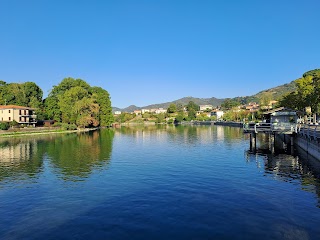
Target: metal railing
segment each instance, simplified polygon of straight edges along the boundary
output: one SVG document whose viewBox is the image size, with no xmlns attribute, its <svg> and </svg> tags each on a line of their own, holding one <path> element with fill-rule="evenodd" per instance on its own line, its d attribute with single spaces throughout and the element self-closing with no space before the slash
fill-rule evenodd
<svg viewBox="0 0 320 240">
<path fill-rule="evenodd" d="M 297 134 L 306 138 L 316 140 L 320 139 L 320 126 L 318 125 L 300 124 L 297 128 Z"/>
<path fill-rule="evenodd" d="M 268 123 L 261 122 L 257 123 L 247 123 L 243 125 L 243 128 L 245 132 L 252 132 L 254 131 L 255 133 L 262 132 L 278 132 L 289 133 L 293 133 L 297 131 L 297 125 L 293 123 Z"/>
</svg>

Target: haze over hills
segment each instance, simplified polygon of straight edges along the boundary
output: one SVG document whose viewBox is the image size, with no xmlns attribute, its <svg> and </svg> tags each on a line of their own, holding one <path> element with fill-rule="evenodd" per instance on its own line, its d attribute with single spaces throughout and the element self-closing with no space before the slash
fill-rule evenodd
<svg viewBox="0 0 320 240">
<path fill-rule="evenodd" d="M 219 99 L 214 97 L 208 98 L 196 98 L 189 96 L 191 97 L 186 97 L 170 102 L 149 105 L 141 107 L 135 106 L 136 105 L 131 105 L 127 107 L 122 109 L 113 106 L 113 111 L 133 112 L 135 110 L 143 109 L 160 108 L 164 108 L 164 109 L 168 108 L 171 103 L 178 104 L 187 105 L 191 101 L 199 105 L 205 105 L 207 104 L 215 106 L 220 106 L 225 99 Z M 295 81 L 289 82 L 291 83 L 281 85 L 276 87 L 261 91 L 251 96 L 235 97 L 231 98 L 238 101 L 242 104 L 246 104 L 250 102 L 259 102 L 262 96 L 267 93 L 267 94 L 271 95 L 273 100 L 279 100 L 282 96 L 295 90 L 296 88 Z"/>
</svg>

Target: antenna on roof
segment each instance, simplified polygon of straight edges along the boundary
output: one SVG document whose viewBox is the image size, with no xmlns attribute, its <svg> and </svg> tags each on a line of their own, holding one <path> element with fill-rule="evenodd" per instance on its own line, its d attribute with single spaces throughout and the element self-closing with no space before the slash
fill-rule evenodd
<svg viewBox="0 0 320 240">
<path fill-rule="evenodd" d="M 7 105 L 7 100 L 5 98 L 5 105 Z"/>
</svg>

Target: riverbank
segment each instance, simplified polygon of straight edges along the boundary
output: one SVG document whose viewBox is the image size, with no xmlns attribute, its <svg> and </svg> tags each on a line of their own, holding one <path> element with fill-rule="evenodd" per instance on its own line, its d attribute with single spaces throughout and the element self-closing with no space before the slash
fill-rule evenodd
<svg viewBox="0 0 320 240">
<path fill-rule="evenodd" d="M 41 127 L 37 128 L 29 128 L 17 129 L 1 130 L 0 133 L 0 138 L 3 137 L 15 137 L 33 135 L 51 134 L 68 133 L 76 133 L 93 131 L 99 129 L 97 128 L 83 128 L 75 130 L 63 130 L 62 128 L 50 127 Z"/>
</svg>

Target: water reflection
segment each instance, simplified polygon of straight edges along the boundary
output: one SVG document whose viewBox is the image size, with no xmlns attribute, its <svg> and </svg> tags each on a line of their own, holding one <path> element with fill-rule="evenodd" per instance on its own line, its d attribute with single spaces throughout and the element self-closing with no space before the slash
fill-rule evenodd
<svg viewBox="0 0 320 240">
<path fill-rule="evenodd" d="M 38 139 L 34 138 L 33 139 L 27 138 L 7 138 L 3 139 L 0 139 L 0 182 L 8 178 L 22 179 L 35 177 L 41 170 L 43 163 L 44 149 L 43 142 Z"/>
<path fill-rule="evenodd" d="M 63 138 L 57 138 L 47 144 L 47 153 L 54 167 L 61 172 L 62 176 L 65 180 L 74 180 L 72 181 L 81 180 L 87 177 L 95 168 L 107 165 L 109 162 L 112 150 L 112 143 L 114 135 L 113 130 L 103 129 L 104 130 L 87 133 L 75 134 L 69 135 Z"/>
<path fill-rule="evenodd" d="M 4 138 L 0 139 L 0 182 L 6 179 L 15 180 L 25 179 L 37 177 L 43 170 L 45 161 L 48 160 L 49 162 L 64 180 L 77 180 L 85 178 L 96 168 L 100 168 L 107 165 L 110 159 L 112 150 L 112 145 L 114 134 L 114 130 L 105 129 L 88 133 L 70 134 L 57 134 L 37 136 L 13 138 Z"/>
<path fill-rule="evenodd" d="M 257 167 L 263 171 L 264 175 L 278 181 L 290 182 L 290 183 L 300 187 L 302 190 L 307 191 L 313 193 L 317 195 L 318 203 L 318 207 L 320 207 L 320 165 L 318 161 L 310 156 L 302 156 L 300 152 L 294 151 L 296 152 L 292 155 L 284 153 L 277 153 L 273 154 L 267 149 L 263 149 L 259 148 L 255 153 L 246 150 L 246 158 L 247 162 L 256 164 Z M 277 152 L 282 152 L 279 148 Z"/>
<path fill-rule="evenodd" d="M 218 141 L 222 141 L 228 143 L 232 143 L 242 141 L 243 137 L 242 130 L 241 128 L 228 127 L 218 126 L 203 126 L 199 125 L 195 126 L 189 125 L 184 126 L 178 125 L 179 126 L 169 125 L 155 125 L 147 126 L 124 126 L 120 128 L 116 129 L 116 135 L 128 135 L 132 137 L 142 139 L 147 142 L 151 138 L 155 139 L 160 142 L 169 141 L 177 141 L 188 145 L 203 144 L 210 144 L 214 143 Z"/>
</svg>

